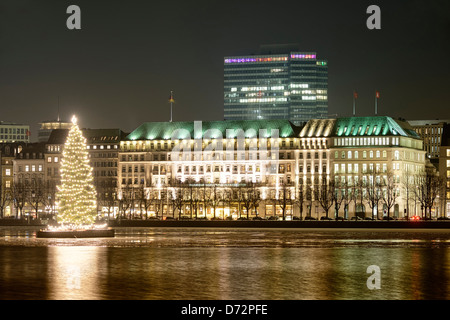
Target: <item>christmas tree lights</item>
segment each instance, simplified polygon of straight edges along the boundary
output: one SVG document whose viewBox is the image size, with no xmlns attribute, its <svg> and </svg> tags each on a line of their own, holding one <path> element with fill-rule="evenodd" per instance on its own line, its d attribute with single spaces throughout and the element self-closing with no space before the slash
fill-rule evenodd
<svg viewBox="0 0 450 320">
<path fill-rule="evenodd" d="M 97 210 L 96 199 L 96 191 L 93 182 L 92 168 L 89 163 L 86 140 L 78 126 L 75 115 L 72 119 L 73 125 L 69 132 L 63 151 L 61 161 L 61 183 L 58 187 L 57 196 L 58 213 L 57 219 L 63 226 L 71 228 L 83 226 L 94 225 Z"/>
</svg>

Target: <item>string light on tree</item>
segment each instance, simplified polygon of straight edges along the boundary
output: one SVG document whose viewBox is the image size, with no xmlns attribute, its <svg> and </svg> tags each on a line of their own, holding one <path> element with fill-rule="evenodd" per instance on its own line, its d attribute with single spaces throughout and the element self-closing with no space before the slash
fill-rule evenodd
<svg viewBox="0 0 450 320">
<path fill-rule="evenodd" d="M 61 185 L 58 186 L 57 198 L 58 204 L 58 213 L 57 220 L 64 226 L 69 226 L 92 225 L 95 221 L 97 207 L 96 202 L 96 191 L 93 182 L 92 168 L 89 163 L 88 153 L 86 140 L 83 136 L 77 124 L 77 118 L 73 116 L 72 121 L 73 125 L 69 132 L 63 151 L 61 161 Z"/>
</svg>

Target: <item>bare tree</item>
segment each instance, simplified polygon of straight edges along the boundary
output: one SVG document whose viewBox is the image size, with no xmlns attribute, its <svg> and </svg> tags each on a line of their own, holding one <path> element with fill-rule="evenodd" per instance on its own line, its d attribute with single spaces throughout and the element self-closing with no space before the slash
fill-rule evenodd
<svg viewBox="0 0 450 320">
<path fill-rule="evenodd" d="M 329 213 L 329 209 L 333 206 L 334 199 L 336 191 L 335 183 L 333 182 L 327 183 L 327 179 L 323 179 L 321 184 L 315 189 L 315 197 L 316 199 L 324 210 L 326 214 L 326 218 L 328 218 Z"/>
<path fill-rule="evenodd" d="M 97 194 L 98 202 L 101 208 L 101 211 L 104 207 L 107 210 L 108 222 L 111 218 L 111 214 L 117 204 L 117 188 L 115 184 L 116 180 L 112 178 L 108 178 L 100 183 L 100 184 L 97 188 Z"/>
<path fill-rule="evenodd" d="M 406 202 L 406 219 L 410 220 L 409 219 L 410 211 L 410 201 L 412 198 L 414 194 L 415 185 L 414 182 L 414 175 L 410 172 L 409 167 L 408 165 L 407 168 L 404 172 L 401 179 L 401 184 L 404 191 L 405 198 Z"/>
<path fill-rule="evenodd" d="M 261 201 L 261 196 L 260 189 L 261 185 L 257 183 L 253 183 L 253 181 L 250 186 L 251 190 L 251 206 L 254 210 L 256 216 L 258 216 L 258 208 Z"/>
<path fill-rule="evenodd" d="M 132 185 L 128 184 L 127 184 L 121 188 L 121 194 L 119 200 L 119 218 L 126 215 L 126 213 L 129 209 L 129 219 L 131 216 L 131 209 L 134 203 L 135 193 L 135 191 Z"/>
<path fill-rule="evenodd" d="M 415 186 L 416 184 L 415 192 L 417 193 L 417 197 L 422 207 L 425 211 L 421 213 L 425 219 L 431 218 L 431 210 L 438 195 L 440 195 L 442 191 L 441 191 L 444 185 L 444 181 L 436 174 L 431 170 L 428 169 L 419 173 L 415 177 Z"/>
<path fill-rule="evenodd" d="M 174 217 L 175 219 L 175 210 L 179 211 L 178 212 L 178 216 L 181 217 L 182 208 L 184 203 L 184 184 L 182 183 L 178 180 L 173 180 L 171 181 L 169 191 L 170 189 L 171 193 L 169 196 L 169 199 L 172 205 L 173 218 Z"/>
<path fill-rule="evenodd" d="M 44 203 L 45 199 L 45 187 L 41 179 L 33 179 L 32 182 L 31 186 L 27 189 L 28 195 L 28 201 L 31 206 L 34 210 L 36 219 L 40 218 L 39 214 L 39 210 L 40 206 Z"/>
<path fill-rule="evenodd" d="M 257 184 L 252 182 L 248 182 L 245 187 L 240 188 L 240 200 L 243 206 L 246 210 L 247 220 L 249 217 L 249 215 L 252 210 L 257 210 L 258 205 L 260 201 L 260 195 L 257 186 Z"/>
<path fill-rule="evenodd" d="M 18 183 L 14 183 L 12 189 L 12 193 L 14 205 L 16 209 L 16 218 L 23 218 L 23 209 L 27 201 L 27 188 L 23 182 L 16 182 Z"/>
<path fill-rule="evenodd" d="M 213 211 L 213 218 L 216 219 L 216 209 L 220 204 L 222 200 L 220 193 L 216 184 L 211 185 L 213 186 L 208 187 L 208 189 L 206 193 L 206 205 L 212 207 Z"/>
<path fill-rule="evenodd" d="M 299 184 L 296 194 L 295 200 L 295 204 L 299 207 L 299 216 L 300 220 L 302 220 L 303 208 L 306 201 L 306 197 L 305 188 L 303 183 Z"/>
<path fill-rule="evenodd" d="M 375 170 L 370 170 L 368 175 L 368 179 L 363 182 L 364 190 L 366 194 L 366 199 L 368 204 L 372 211 L 372 216 L 374 212 L 378 220 L 378 211 L 379 205 L 382 199 L 381 184 L 380 179 Z"/>
<path fill-rule="evenodd" d="M 282 182 L 279 189 L 278 194 L 275 201 L 276 201 L 277 206 L 281 207 L 282 213 L 282 219 L 285 220 L 286 218 L 286 213 L 288 206 L 292 206 L 293 202 L 291 188 L 291 184 L 285 183 L 287 182 Z"/>
<path fill-rule="evenodd" d="M 56 196 L 57 190 L 56 181 L 49 179 L 51 180 L 47 180 L 45 188 L 45 193 L 44 202 L 45 206 L 49 208 L 49 214 L 51 218 L 54 218 L 56 213 Z"/>
<path fill-rule="evenodd" d="M 348 184 L 347 182 L 343 182 L 339 180 L 332 179 L 331 181 L 330 179 L 330 192 L 333 192 L 332 202 L 334 202 L 335 214 L 335 219 L 337 219 L 339 215 L 339 211 L 343 201 L 345 200 L 347 203 L 348 195 Z"/>
<path fill-rule="evenodd" d="M 399 196 L 397 192 L 397 185 L 395 180 L 395 176 L 392 171 L 388 171 L 385 176 L 382 180 L 380 185 L 382 198 L 382 201 L 385 205 L 387 209 L 387 215 L 388 221 L 390 218 L 390 212 L 391 208 L 395 205 L 398 195 Z"/>
</svg>

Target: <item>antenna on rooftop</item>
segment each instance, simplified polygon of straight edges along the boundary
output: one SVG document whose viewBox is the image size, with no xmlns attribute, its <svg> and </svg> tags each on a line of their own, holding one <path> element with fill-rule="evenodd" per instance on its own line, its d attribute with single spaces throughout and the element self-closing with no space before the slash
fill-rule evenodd
<svg viewBox="0 0 450 320">
<path fill-rule="evenodd" d="M 60 98 L 58 95 L 58 108 L 57 121 L 60 122 Z"/>
</svg>

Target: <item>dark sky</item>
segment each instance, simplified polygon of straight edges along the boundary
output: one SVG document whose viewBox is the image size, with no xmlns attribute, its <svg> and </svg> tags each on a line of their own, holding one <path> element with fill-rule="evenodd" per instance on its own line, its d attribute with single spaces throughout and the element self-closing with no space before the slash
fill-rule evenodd
<svg viewBox="0 0 450 320">
<path fill-rule="evenodd" d="M 450 119 L 450 63 L 450 0 L 402 0 L 398 1 L 330 0 L 315 1 L 179 0 L 168 1 L 40 0 L 0 0 L 0 120 L 31 124 L 34 138 L 39 122 L 56 118 L 59 95 L 61 115 L 67 119 L 76 113 L 83 128 L 119 128 L 129 132 L 145 121 L 167 121 L 170 117 L 168 98 L 171 89 L 175 92 L 174 121 L 219 120 L 223 119 L 223 57 L 256 52 L 261 44 L 298 43 L 303 51 L 316 51 L 319 57 L 329 60 L 329 113 L 348 117 L 352 111 L 352 93 L 355 88 L 359 93 L 357 115 L 372 115 L 374 111 L 374 91 L 381 91 L 379 114 L 410 119 Z M 373 3 L 381 7 L 382 30 L 368 30 L 366 8 Z M 76 3 L 81 9 L 81 30 L 66 29 L 67 7 Z"/>
</svg>

